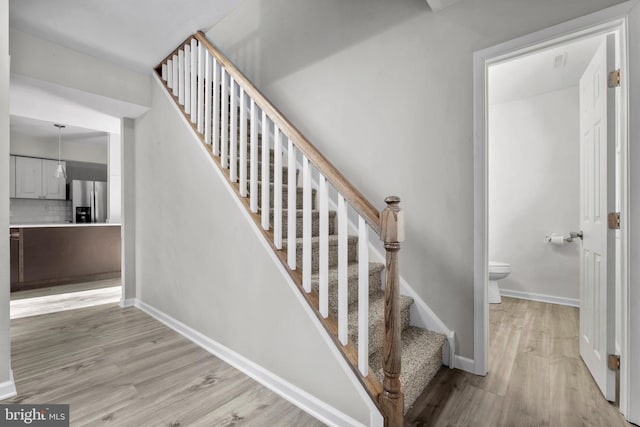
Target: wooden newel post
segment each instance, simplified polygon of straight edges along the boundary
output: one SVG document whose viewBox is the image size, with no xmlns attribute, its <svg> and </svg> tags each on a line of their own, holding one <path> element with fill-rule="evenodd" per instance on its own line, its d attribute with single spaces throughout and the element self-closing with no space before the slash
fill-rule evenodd
<svg viewBox="0 0 640 427">
<path fill-rule="evenodd" d="M 390 196 L 385 199 L 387 206 L 381 214 L 381 239 L 386 250 L 386 277 L 384 293 L 385 297 L 385 332 L 383 352 L 383 368 L 384 372 L 383 391 L 379 398 L 379 403 L 384 415 L 386 427 L 402 427 L 404 423 L 404 398 L 399 377 L 401 370 L 401 330 L 399 296 L 399 280 L 398 253 L 400 249 L 400 244 L 404 239 L 404 227 L 403 214 L 399 208 L 400 199 L 395 196 Z"/>
</svg>

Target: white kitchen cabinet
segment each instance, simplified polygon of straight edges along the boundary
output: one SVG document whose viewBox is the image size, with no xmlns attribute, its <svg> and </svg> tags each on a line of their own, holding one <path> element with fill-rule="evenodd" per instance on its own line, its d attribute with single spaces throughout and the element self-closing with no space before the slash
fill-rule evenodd
<svg viewBox="0 0 640 427">
<path fill-rule="evenodd" d="M 60 178 L 55 178 L 55 173 L 58 161 L 54 160 L 25 157 L 15 156 L 15 171 L 16 183 L 15 198 L 21 198 L 44 199 L 66 199 L 66 181 L 64 177 Z M 65 162 L 62 163 L 66 170 Z"/>
<path fill-rule="evenodd" d="M 42 195 L 47 199 L 66 199 L 66 181 L 64 177 L 58 178 L 55 175 L 58 164 L 57 160 L 42 159 Z M 66 170 L 66 162 L 61 162 L 61 163 Z"/>
<path fill-rule="evenodd" d="M 16 196 L 15 170 L 16 164 L 16 157 L 14 156 L 10 156 L 10 198 L 15 198 Z"/>
<path fill-rule="evenodd" d="M 18 156 L 16 159 L 16 198 L 31 198 L 35 199 L 42 198 L 42 159 Z"/>
</svg>

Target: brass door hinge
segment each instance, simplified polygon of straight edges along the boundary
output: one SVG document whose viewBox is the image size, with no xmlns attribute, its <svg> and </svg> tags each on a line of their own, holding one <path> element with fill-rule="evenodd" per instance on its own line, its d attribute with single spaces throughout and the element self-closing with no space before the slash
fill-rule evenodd
<svg viewBox="0 0 640 427">
<path fill-rule="evenodd" d="M 618 355 L 613 354 L 609 354 L 607 359 L 608 365 L 608 369 L 615 371 L 619 370 L 620 368 L 620 356 Z"/>
<path fill-rule="evenodd" d="M 610 72 L 609 75 L 608 83 L 608 87 L 611 88 L 619 87 L 621 83 L 621 74 L 620 69 L 616 69 L 616 70 Z"/>
<path fill-rule="evenodd" d="M 608 228 L 611 229 L 615 230 L 616 229 L 620 229 L 620 212 L 612 212 L 608 214 Z"/>
</svg>

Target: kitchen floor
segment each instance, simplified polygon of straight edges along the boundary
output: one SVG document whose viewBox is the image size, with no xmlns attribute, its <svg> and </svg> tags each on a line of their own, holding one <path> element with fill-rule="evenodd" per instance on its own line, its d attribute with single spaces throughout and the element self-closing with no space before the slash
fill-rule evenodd
<svg viewBox="0 0 640 427">
<path fill-rule="evenodd" d="M 12 319 L 22 318 L 50 313 L 94 306 L 103 304 L 116 303 L 120 301 L 122 291 L 121 278 L 56 286 L 16 292 L 11 293 L 10 313 Z"/>
</svg>

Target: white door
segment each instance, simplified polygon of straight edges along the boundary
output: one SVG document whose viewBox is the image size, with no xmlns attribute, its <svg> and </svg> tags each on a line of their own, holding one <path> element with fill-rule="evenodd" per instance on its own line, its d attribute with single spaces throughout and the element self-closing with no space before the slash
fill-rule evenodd
<svg viewBox="0 0 640 427">
<path fill-rule="evenodd" d="M 607 368 L 607 354 L 614 354 L 615 331 L 615 232 L 608 229 L 607 214 L 615 209 L 615 89 L 608 87 L 608 73 L 615 68 L 615 48 L 613 36 L 607 36 L 592 59 L 580 81 L 580 200 L 580 221 L 583 238 L 581 245 L 580 296 L 580 355 L 607 400 L 615 401 L 615 373 Z"/>
<path fill-rule="evenodd" d="M 16 198 L 42 198 L 42 160 L 37 158 L 21 157 L 16 157 Z"/>
</svg>

